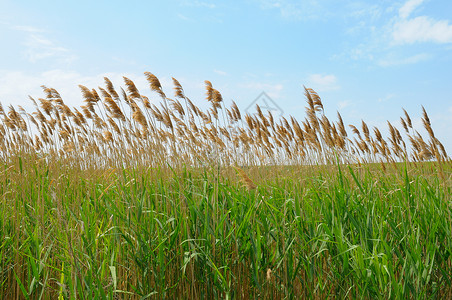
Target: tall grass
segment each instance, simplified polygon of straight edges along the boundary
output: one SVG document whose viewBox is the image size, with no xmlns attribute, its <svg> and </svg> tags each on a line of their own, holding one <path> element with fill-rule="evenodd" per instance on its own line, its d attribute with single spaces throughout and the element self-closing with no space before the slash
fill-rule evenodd
<svg viewBox="0 0 452 300">
<path fill-rule="evenodd" d="M 428 137 L 424 138 L 414 130 L 407 112 L 400 121 L 409 145 L 395 126 L 389 123 L 389 137 L 385 139 L 378 128 L 369 129 L 364 121 L 359 128 L 345 125 L 340 115 L 335 123 L 326 118 L 320 98 L 312 89 L 306 89 L 307 115 L 302 122 L 290 117 L 277 120 L 257 107 L 256 115 L 242 115 L 236 104 L 226 108 L 219 92 L 206 82 L 208 109 L 202 110 L 187 97 L 175 78 L 175 99 L 168 98 L 154 74 L 146 73 L 151 90 L 163 100 L 159 105 L 140 94 L 131 80 L 125 78 L 126 89 L 118 93 L 107 78 L 106 87 L 93 90 L 83 87 L 84 105 L 77 109 L 67 107 L 55 89 L 44 88 L 45 98 L 39 99 L 33 113 L 12 107 L 1 109 L 0 222 L 0 293 L 3 299 L 139 299 L 208 298 L 246 299 L 351 298 L 450 298 L 452 294 L 451 162 L 444 148 L 435 136 L 425 109 L 422 118 Z"/>
</svg>

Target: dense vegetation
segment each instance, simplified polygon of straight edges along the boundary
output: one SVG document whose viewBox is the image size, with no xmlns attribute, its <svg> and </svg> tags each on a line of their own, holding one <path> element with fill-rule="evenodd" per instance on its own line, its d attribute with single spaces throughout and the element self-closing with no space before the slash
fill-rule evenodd
<svg viewBox="0 0 452 300">
<path fill-rule="evenodd" d="M 118 94 L 107 78 L 105 89 L 92 90 L 81 86 L 85 103 L 80 109 L 67 107 L 56 90 L 44 87 L 45 99 L 38 99 L 34 113 L 12 107 L 1 109 L 0 140 L 0 293 L 3 299 L 164 299 L 259 298 L 268 299 L 329 298 L 450 298 L 452 294 L 451 162 L 443 146 L 436 138 L 424 109 L 422 120 L 429 139 L 424 139 L 414 128 L 407 112 L 401 121 L 409 146 L 396 127 L 388 122 L 389 138 L 385 139 L 378 128 L 369 129 L 364 121 L 359 128 L 350 125 L 354 137 L 349 136 L 340 115 L 337 122 L 332 122 L 325 116 L 320 98 L 312 89 L 306 89 L 307 117 L 300 123 L 293 118 L 274 120 L 270 112 L 242 115 L 236 104 L 226 108 L 219 92 L 206 82 L 208 109 L 202 110 L 186 97 L 180 84 L 174 79 L 176 100 L 167 98 L 154 74 L 146 73 L 152 91 L 162 99 L 160 106 L 139 93 L 132 81 L 125 77 L 126 89 Z"/>
</svg>

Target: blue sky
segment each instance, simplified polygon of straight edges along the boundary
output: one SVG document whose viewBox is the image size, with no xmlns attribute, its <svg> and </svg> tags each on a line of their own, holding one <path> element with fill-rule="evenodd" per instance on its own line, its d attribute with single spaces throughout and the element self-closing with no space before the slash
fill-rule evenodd
<svg viewBox="0 0 452 300">
<path fill-rule="evenodd" d="M 103 76 L 108 76 L 116 86 L 122 85 L 122 75 L 134 80 L 142 93 L 158 102 L 158 97 L 150 92 L 142 72 L 149 71 L 158 76 L 167 92 L 171 96 L 171 77 L 178 79 L 191 99 L 199 105 L 205 103 L 203 82 L 208 79 L 223 95 L 226 103 L 234 99 L 243 110 L 264 90 L 286 114 L 304 119 L 304 105 L 303 85 L 317 90 L 323 101 L 327 116 L 336 121 L 336 111 L 340 111 L 346 124 L 359 124 L 362 119 L 372 126 L 386 128 L 386 119 L 400 127 L 399 117 L 403 115 L 402 107 L 408 111 L 417 127 L 421 128 L 421 104 L 426 108 L 438 137 L 444 144 L 448 152 L 452 152 L 452 137 L 449 133 L 452 123 L 452 0 L 414 0 L 390 1 L 330 0 L 168 1 L 18 1 L 0 0 L 0 58 L 0 101 L 3 105 L 12 104 L 32 108 L 28 95 L 38 98 L 44 96 L 39 86 L 46 85 L 57 89 L 69 105 L 78 106 L 83 102 L 77 86 L 83 84 L 91 88 L 103 85 Z"/>
</svg>

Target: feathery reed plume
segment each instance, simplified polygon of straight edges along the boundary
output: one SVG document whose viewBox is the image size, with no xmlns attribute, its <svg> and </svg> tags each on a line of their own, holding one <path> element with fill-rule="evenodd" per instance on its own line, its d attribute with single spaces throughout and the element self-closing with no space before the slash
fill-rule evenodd
<svg viewBox="0 0 452 300">
<path fill-rule="evenodd" d="M 356 136 L 357 134 L 360 139 L 361 137 L 359 130 L 355 127 L 356 126 L 350 124 L 349 126 L 352 130 L 352 132 L 356 134 Z"/>
<path fill-rule="evenodd" d="M 434 135 L 428 115 L 423 107 L 423 123 L 430 136 L 429 142 L 425 142 L 418 133 L 413 134 L 411 120 L 404 109 L 405 115 L 400 121 L 412 145 L 408 151 L 399 130 L 389 123 L 389 137 L 383 137 L 378 128 L 373 129 L 372 136 L 366 123 L 362 119 L 359 130 L 354 124 L 349 126 L 357 137 L 349 139 L 341 115 L 337 112 L 338 122 L 332 122 L 326 117 L 320 96 L 313 90 L 305 87 L 307 103 L 305 120 L 299 121 L 292 116 L 275 118 L 269 110 L 268 115 L 257 105 L 257 114 L 245 114 L 243 118 L 235 102 L 225 108 L 221 93 L 214 89 L 210 81 L 206 81 L 206 96 L 211 105 L 205 109 L 199 108 L 186 96 L 179 82 L 173 78 L 176 99 L 170 99 L 165 96 L 159 81 L 152 73 L 145 72 L 152 90 L 164 98 L 159 105 L 155 105 L 145 96 L 141 95 L 131 79 L 124 77 L 126 91 L 120 87 L 120 98 L 109 78 L 104 78 L 106 88 L 90 89 L 80 85 L 84 102 L 79 108 L 69 108 L 55 89 L 43 87 L 45 98 L 40 98 L 34 112 L 28 115 L 21 107 L 18 111 L 10 108 L 6 113 L 0 105 L 0 147 L 12 153 L 20 148 L 15 143 L 24 143 L 23 149 L 40 149 L 44 154 L 57 155 L 63 149 L 77 149 L 77 154 L 91 161 L 98 155 L 107 153 L 115 158 L 107 162 L 117 166 L 122 163 L 135 165 L 142 161 L 149 160 L 148 149 L 159 149 L 161 158 L 173 163 L 176 157 L 188 159 L 187 163 L 199 166 L 203 156 L 209 156 L 214 151 L 220 165 L 230 165 L 229 160 L 245 165 L 270 163 L 281 164 L 296 164 L 331 163 L 333 155 L 339 155 L 342 162 L 375 162 L 384 161 L 393 163 L 403 159 L 448 161 L 444 147 Z M 125 161 L 129 152 L 123 155 L 120 147 L 132 150 L 133 162 Z M 219 109 L 224 109 L 223 118 L 219 118 Z M 181 98 L 186 102 L 181 104 Z"/>
<path fill-rule="evenodd" d="M 368 127 L 366 123 L 362 120 L 362 130 L 364 134 L 365 138 L 366 141 L 370 141 L 370 135 Z"/>
<path fill-rule="evenodd" d="M 131 105 L 131 104 L 133 101 L 132 102 L 130 96 L 129 98 L 125 90 L 121 87 L 120 89 L 121 91 L 121 95 L 125 102 L 129 105 Z"/>
<path fill-rule="evenodd" d="M 175 97 L 181 98 L 185 98 L 184 91 L 181 85 L 178 80 L 177 80 L 173 77 L 172 76 L 173 83 L 175 87 L 174 86 L 175 93 Z"/>
<path fill-rule="evenodd" d="M 104 101 L 111 112 L 112 117 L 115 118 L 125 121 L 125 116 L 117 104 L 113 99 L 109 97 L 105 97 L 104 100 Z"/>
<path fill-rule="evenodd" d="M 142 101 L 144 106 L 146 109 L 150 109 L 151 108 L 151 104 L 148 97 L 144 96 L 145 95 L 140 95 Z"/>
<path fill-rule="evenodd" d="M 124 76 L 123 77 L 123 78 L 127 87 L 127 89 L 129 92 L 131 97 L 134 98 L 141 98 L 140 94 L 133 81 L 128 78 Z"/>
<path fill-rule="evenodd" d="M 428 124 L 429 126 L 431 125 L 430 120 L 426 111 L 423 105 L 422 107 L 423 117 L 424 123 Z"/>
<path fill-rule="evenodd" d="M 38 107 L 38 105 L 34 98 L 29 95 L 28 97 L 33 103 L 35 107 Z M 0 114 L 2 110 L 1 104 L 0 105 Z"/>
<path fill-rule="evenodd" d="M 101 99 L 96 90 L 94 89 L 92 89 L 91 92 L 94 98 L 96 103 L 100 101 L 101 101 Z"/>
<path fill-rule="evenodd" d="M 402 126 L 406 132 L 407 133 L 409 132 L 407 124 L 405 121 L 401 116 L 400 119 Z"/>
<path fill-rule="evenodd" d="M 119 101 L 119 96 L 114 88 L 113 84 L 112 83 L 109 78 L 105 77 L 104 78 L 105 84 L 108 91 L 111 96 L 113 96 L 113 100 L 114 99 L 117 101 Z"/>
<path fill-rule="evenodd" d="M 104 133 L 104 139 L 106 142 L 110 142 L 113 141 L 113 136 L 111 132 L 107 130 L 105 130 Z"/>
<path fill-rule="evenodd" d="M 309 88 L 305 88 L 308 92 L 312 98 L 315 111 L 322 111 L 324 110 L 323 105 L 321 101 L 321 99 L 319 95 L 313 89 Z"/>
<path fill-rule="evenodd" d="M 162 90 L 162 87 L 159 80 L 158 79 L 155 75 L 149 72 L 146 72 L 144 73 L 150 85 L 151 90 L 157 92 L 161 97 L 165 99 L 166 97 L 166 96 Z"/>
<path fill-rule="evenodd" d="M 73 116 L 74 121 L 79 127 L 83 127 L 83 125 L 87 123 L 86 120 L 81 112 L 79 112 L 75 107 L 74 110 L 75 112 Z"/>
<path fill-rule="evenodd" d="M 342 117 L 341 116 L 339 112 L 337 112 L 338 119 L 338 123 L 339 131 L 344 138 L 347 137 L 347 132 L 346 132 Z"/>
<path fill-rule="evenodd" d="M 185 111 L 181 103 L 177 101 L 171 100 L 171 105 L 174 110 L 178 112 L 179 115 L 183 117 L 185 115 Z"/>
<path fill-rule="evenodd" d="M 222 95 L 221 94 L 218 90 L 214 89 L 213 92 L 213 101 L 216 105 L 217 103 L 220 108 L 219 103 L 223 101 Z"/>
<path fill-rule="evenodd" d="M 272 270 L 269 268 L 268 268 L 266 273 L 266 277 L 267 281 L 270 281 L 272 276 Z"/>
<path fill-rule="evenodd" d="M 83 97 L 84 97 L 86 103 L 88 104 L 92 104 L 96 103 L 96 99 L 91 90 L 86 87 L 82 85 L 79 85 L 80 90 L 81 89 Z"/>
<path fill-rule="evenodd" d="M 110 124 L 113 128 L 114 130 L 117 134 L 121 134 L 120 128 L 119 127 L 116 123 L 112 118 L 113 117 L 108 116 L 108 118 L 107 119 Z"/>
<path fill-rule="evenodd" d="M 214 90 L 212 86 L 212 83 L 210 81 L 206 80 L 205 79 L 206 91 L 206 97 L 207 101 L 212 102 L 213 100 L 213 90 Z"/>
<path fill-rule="evenodd" d="M 144 130 L 148 126 L 147 121 L 141 110 L 137 104 L 134 104 L 132 107 L 133 111 L 132 118 L 142 126 Z"/>
<path fill-rule="evenodd" d="M 92 119 L 93 117 L 89 108 L 87 104 L 86 106 L 81 106 L 81 108 L 83 112 L 83 113 L 87 119 Z"/>
<path fill-rule="evenodd" d="M 152 105 L 150 109 L 151 113 L 156 119 L 157 121 L 162 122 L 164 121 L 163 116 L 159 109 L 154 105 Z"/>
<path fill-rule="evenodd" d="M 410 117 L 404 108 L 403 110 L 406 118 L 406 122 L 409 128 L 412 128 L 412 122 Z"/>
<path fill-rule="evenodd" d="M 241 114 L 239 109 L 234 101 L 232 101 L 232 103 L 231 107 L 235 120 L 237 121 L 241 120 Z"/>
<path fill-rule="evenodd" d="M 51 112 L 53 109 L 53 105 L 52 105 L 50 100 L 46 100 L 41 98 L 37 99 L 40 101 L 41 105 L 41 107 L 46 114 L 50 116 Z"/>
<path fill-rule="evenodd" d="M 254 183 L 247 175 L 244 170 L 236 166 L 233 166 L 233 167 L 241 178 L 241 181 L 246 189 L 249 190 L 253 190 L 257 188 L 257 187 Z"/>
<path fill-rule="evenodd" d="M 185 98 L 188 103 L 191 113 L 192 112 L 197 116 L 199 116 L 198 112 L 199 110 L 197 106 L 195 105 L 194 104 L 189 98 Z"/>
<path fill-rule="evenodd" d="M 427 131 L 429 133 L 430 137 L 434 139 L 435 137 L 433 130 L 431 126 L 431 123 L 427 113 L 424 107 L 422 105 L 423 116 L 422 120 L 424 125 L 424 127 Z"/>
</svg>

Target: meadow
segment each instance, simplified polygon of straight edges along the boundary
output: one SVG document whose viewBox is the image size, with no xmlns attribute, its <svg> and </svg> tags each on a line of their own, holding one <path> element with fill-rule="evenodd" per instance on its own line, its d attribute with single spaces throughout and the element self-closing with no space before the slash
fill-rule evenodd
<svg viewBox="0 0 452 300">
<path fill-rule="evenodd" d="M 33 101 L 36 109 L 30 113 L 19 107 L 0 108 L 0 299 L 352 299 L 446 299 L 452 297 L 452 278 L 451 161 L 440 141 L 436 138 L 426 111 L 421 107 L 425 137 L 413 127 L 409 114 L 404 110 L 399 127 L 388 122 L 388 137 L 375 127 L 370 129 L 364 121 L 358 125 L 346 125 L 338 112 L 336 122 L 327 119 L 320 96 L 313 89 L 305 88 L 306 116 L 303 121 L 290 117 L 277 119 L 257 106 L 255 114 L 242 114 L 236 104 L 226 106 L 219 91 L 207 80 L 205 108 L 200 108 L 186 96 L 180 83 L 174 78 L 174 96 L 166 96 L 157 77 L 146 72 L 153 100 L 141 94 L 130 79 L 124 78 L 125 87 L 116 89 L 107 77 L 103 88 L 91 89 L 80 85 L 84 103 L 78 108 L 69 108 L 55 89 L 43 87 L 44 97 Z"/>
</svg>

